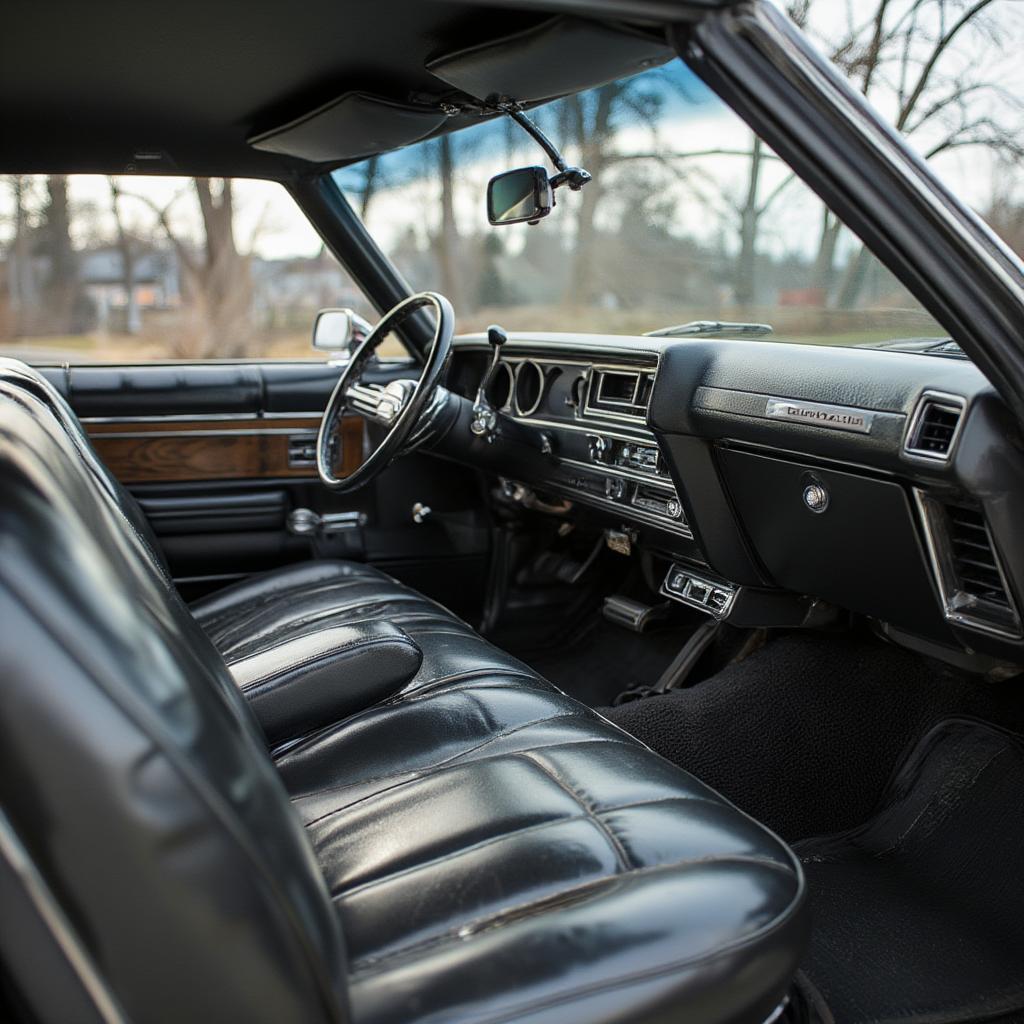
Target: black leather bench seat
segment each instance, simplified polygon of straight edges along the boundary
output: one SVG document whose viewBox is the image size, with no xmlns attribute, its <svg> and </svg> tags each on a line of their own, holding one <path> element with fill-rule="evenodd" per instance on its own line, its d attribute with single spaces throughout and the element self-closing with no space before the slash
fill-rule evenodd
<svg viewBox="0 0 1024 1024">
<path fill-rule="evenodd" d="M 198 607 L 210 631 L 240 661 L 313 625 L 345 631 L 361 616 L 390 617 L 382 642 L 404 653 L 419 647 L 409 686 L 269 754 L 256 718 L 212 639 L 149 560 L 141 530 L 133 528 L 42 400 L 0 387 L 0 809 L 0 887 L 6 902 L 0 949 L 6 979 L 40 1022 L 113 1018 L 98 1009 L 104 1001 L 138 1021 L 233 1020 L 271 1024 L 495 1024 L 508 1021 L 763 1024 L 783 1001 L 805 946 L 808 923 L 800 865 L 780 841 L 711 791 L 490 645 L 437 606 L 379 574 L 340 564 L 293 569 L 294 594 L 274 611 L 238 599 L 259 594 L 259 579 Z M 337 687 L 358 686 L 358 660 L 338 667 Z"/>
</svg>

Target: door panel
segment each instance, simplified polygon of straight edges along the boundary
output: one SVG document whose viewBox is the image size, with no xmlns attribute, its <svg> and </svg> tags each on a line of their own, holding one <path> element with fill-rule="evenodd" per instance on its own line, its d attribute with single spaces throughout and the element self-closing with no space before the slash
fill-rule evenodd
<svg viewBox="0 0 1024 1024">
<path fill-rule="evenodd" d="M 150 517 L 183 596 L 193 598 L 243 576 L 315 556 L 367 560 L 473 620 L 480 613 L 487 572 L 491 533 L 480 479 L 472 470 L 418 453 L 399 460 L 366 489 L 344 498 L 320 486 L 310 452 L 323 408 L 337 378 L 338 368 L 312 362 L 78 367 L 44 370 L 82 419 L 96 449 L 118 478 L 129 487 Z M 306 507 L 320 514 L 344 511 L 363 512 L 364 526 L 312 541 L 287 531 L 288 513 Z M 361 418 L 345 417 L 339 471 L 350 474 L 363 459 L 366 432 Z M 381 364 L 366 375 L 382 383 L 412 373 L 407 364 Z M 417 502 L 432 509 L 424 523 L 414 523 L 411 509 Z"/>
</svg>

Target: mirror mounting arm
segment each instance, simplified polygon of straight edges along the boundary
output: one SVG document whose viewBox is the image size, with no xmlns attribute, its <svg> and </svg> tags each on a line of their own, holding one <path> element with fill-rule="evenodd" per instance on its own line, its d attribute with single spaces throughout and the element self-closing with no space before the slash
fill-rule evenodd
<svg viewBox="0 0 1024 1024">
<path fill-rule="evenodd" d="M 578 191 L 593 178 L 591 174 L 582 168 L 568 165 L 555 145 L 532 119 L 525 112 L 519 102 L 506 97 L 492 96 L 487 101 L 488 106 L 509 116 L 531 136 L 545 152 L 559 173 L 548 178 L 552 190 L 566 184 L 574 191 Z"/>
<path fill-rule="evenodd" d="M 592 175 L 581 167 L 569 166 L 556 175 L 549 179 L 549 184 L 553 190 L 566 183 L 572 191 L 580 191 L 585 184 L 592 180 Z"/>
</svg>

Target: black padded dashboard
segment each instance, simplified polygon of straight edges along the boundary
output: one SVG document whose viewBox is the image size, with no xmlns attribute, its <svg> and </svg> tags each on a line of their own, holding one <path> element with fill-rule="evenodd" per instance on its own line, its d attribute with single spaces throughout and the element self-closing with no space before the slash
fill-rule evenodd
<svg viewBox="0 0 1024 1024">
<path fill-rule="evenodd" d="M 876 620 L 895 637 L 1024 663 L 1020 610 L 1024 593 L 1024 449 L 1019 428 L 990 384 L 969 361 L 905 352 L 811 346 L 758 340 L 627 338 L 617 336 L 514 334 L 502 352 L 508 362 L 548 360 L 547 365 L 652 367 L 656 370 L 643 421 L 615 431 L 658 444 L 660 468 L 675 487 L 686 530 L 655 529 L 628 507 L 604 507 L 609 518 L 639 529 L 640 540 L 665 557 L 766 599 L 775 594 L 822 600 Z M 484 337 L 458 338 L 449 383 L 471 395 L 488 360 Z M 548 406 L 519 417 L 514 405 L 505 412 L 524 422 L 541 419 L 561 439 L 601 425 L 553 388 L 550 400 L 564 404 L 563 418 L 575 416 L 575 430 L 558 430 L 559 409 Z M 917 437 L 927 415 L 948 416 L 948 453 L 908 453 L 909 436 Z M 558 466 L 547 481 L 526 481 L 564 496 L 571 493 Z M 804 497 L 809 486 L 824 491 L 826 508 L 812 511 Z"/>
</svg>

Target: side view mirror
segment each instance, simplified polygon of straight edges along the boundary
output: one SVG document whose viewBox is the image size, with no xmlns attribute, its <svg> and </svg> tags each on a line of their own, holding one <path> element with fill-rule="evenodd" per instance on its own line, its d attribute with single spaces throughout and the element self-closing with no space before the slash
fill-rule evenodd
<svg viewBox="0 0 1024 1024">
<path fill-rule="evenodd" d="M 319 311 L 314 322 L 312 338 L 312 347 L 317 350 L 326 352 L 336 357 L 348 355 L 354 347 L 368 335 L 372 328 L 368 321 L 350 308 L 327 308 Z"/>
<path fill-rule="evenodd" d="M 490 179 L 487 190 L 487 212 L 490 225 L 501 225 L 521 223 L 534 223 L 549 214 L 553 207 L 553 195 L 547 172 L 543 167 L 533 166 L 510 170 Z"/>
</svg>

